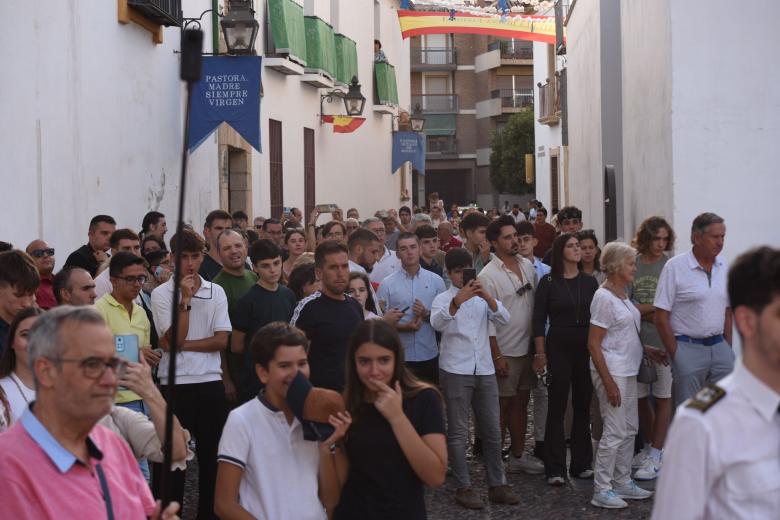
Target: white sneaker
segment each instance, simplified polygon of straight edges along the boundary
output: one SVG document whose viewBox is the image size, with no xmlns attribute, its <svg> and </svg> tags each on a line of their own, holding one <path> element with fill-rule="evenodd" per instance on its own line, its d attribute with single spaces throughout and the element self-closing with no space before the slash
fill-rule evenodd
<svg viewBox="0 0 780 520">
<path fill-rule="evenodd" d="M 529 454 L 524 454 L 519 458 L 511 454 L 507 466 L 507 472 L 514 473 L 523 472 L 529 474 L 540 474 L 544 472 L 544 464 L 537 458 Z"/>
<path fill-rule="evenodd" d="M 638 486 L 634 480 L 631 480 L 628 484 L 614 489 L 614 492 L 619 498 L 627 500 L 641 500 L 649 498 L 653 495 L 653 491 L 646 490 Z"/>
<path fill-rule="evenodd" d="M 625 508 L 629 505 L 626 502 L 616 495 L 615 491 L 611 490 L 594 493 L 591 502 L 592 505 L 599 507 L 610 509 L 618 509 Z"/>
<path fill-rule="evenodd" d="M 637 480 L 644 481 L 653 480 L 657 478 L 659 474 L 661 468 L 661 464 L 654 461 L 651 457 L 647 457 L 640 468 L 635 471 L 634 478 Z"/>
<path fill-rule="evenodd" d="M 632 469 L 636 469 L 640 468 L 643 464 L 645 460 L 649 458 L 648 453 L 643 449 L 635 455 L 632 460 Z"/>
</svg>

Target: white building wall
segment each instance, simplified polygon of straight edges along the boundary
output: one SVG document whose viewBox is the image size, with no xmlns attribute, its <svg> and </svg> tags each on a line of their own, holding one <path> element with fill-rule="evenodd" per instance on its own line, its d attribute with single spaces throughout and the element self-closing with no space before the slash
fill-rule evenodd
<svg viewBox="0 0 780 520">
<path fill-rule="evenodd" d="M 182 140 L 183 90 L 179 77 L 179 28 L 165 29 L 163 45 L 154 45 L 149 32 L 134 24 L 118 24 L 116 1 L 70 2 L 34 2 L 7 0 L 3 6 L 6 13 L 18 13 L 0 18 L 0 48 L 4 49 L 2 94 L 0 98 L 0 203 L 4 223 L 0 229 L 0 238 L 23 248 L 33 239 L 41 236 L 57 249 L 57 265 L 62 266 L 68 253 L 85 242 L 89 219 L 97 213 L 113 214 L 120 226 L 138 229 L 147 210 L 162 210 L 175 225 Z M 217 153 L 214 139 L 209 139 L 196 151 L 190 162 L 186 220 L 200 222 L 205 211 L 218 205 L 216 177 Z M 187 0 L 184 16 L 195 16 L 211 6 L 209 0 Z"/>
<path fill-rule="evenodd" d="M 674 195 L 672 188 L 672 64 L 672 18 L 670 0 L 659 0 L 651 2 L 640 0 L 627 0 L 621 5 L 622 46 L 623 143 L 625 208 L 624 222 L 626 230 L 635 230 L 645 217 L 656 215 L 672 220 Z"/>
<path fill-rule="evenodd" d="M 601 71 L 600 2 L 579 1 L 571 8 L 567 28 L 570 41 L 567 47 L 568 95 L 569 155 L 569 190 L 567 198 L 561 198 L 561 205 L 575 205 L 583 211 L 584 227 L 595 229 L 599 237 L 603 237 L 604 227 L 602 164 L 602 103 L 609 100 L 602 100 Z"/>
<path fill-rule="evenodd" d="M 563 200 L 564 169 L 563 168 L 564 156 L 562 148 L 562 136 L 561 123 L 553 125 L 546 125 L 539 122 L 541 108 L 538 83 L 544 85 L 549 77 L 548 44 L 534 42 L 533 47 L 534 75 L 534 90 L 535 100 L 534 107 L 535 129 L 535 164 L 536 198 L 550 211 L 552 207 L 551 179 L 550 172 L 550 159 L 553 149 L 559 149 L 559 200 Z M 555 63 L 553 70 L 560 70 L 559 64 Z M 561 61 L 557 56 L 555 62 Z M 552 11 L 546 14 L 552 15 Z"/>
</svg>

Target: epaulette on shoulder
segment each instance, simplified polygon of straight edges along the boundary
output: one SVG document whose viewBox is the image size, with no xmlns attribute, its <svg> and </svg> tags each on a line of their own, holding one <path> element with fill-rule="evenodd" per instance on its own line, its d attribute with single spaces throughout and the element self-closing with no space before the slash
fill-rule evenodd
<svg viewBox="0 0 780 520">
<path fill-rule="evenodd" d="M 709 384 L 700 390 L 687 402 L 686 407 L 696 409 L 704 413 L 720 400 L 726 395 L 726 391 L 722 388 L 714 384 Z"/>
</svg>

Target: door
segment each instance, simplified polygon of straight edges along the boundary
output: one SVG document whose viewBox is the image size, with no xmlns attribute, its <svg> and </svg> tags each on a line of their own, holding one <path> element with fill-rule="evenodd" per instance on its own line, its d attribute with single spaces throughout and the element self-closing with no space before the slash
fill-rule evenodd
<svg viewBox="0 0 780 520">
<path fill-rule="evenodd" d="M 550 215 L 552 215 L 552 211 L 560 209 L 559 192 L 559 156 L 550 156 L 550 171 L 551 193 L 551 202 Z"/>
<path fill-rule="evenodd" d="M 423 49 L 421 62 L 426 64 L 435 65 L 443 65 L 448 63 L 447 56 L 449 44 L 448 43 L 449 38 L 447 34 L 435 34 L 431 35 L 423 35 Z"/>
<path fill-rule="evenodd" d="M 449 75 L 429 75 L 424 75 L 423 82 L 423 110 L 431 112 L 447 112 L 450 110 L 451 86 Z"/>
<path fill-rule="evenodd" d="M 315 188 L 315 151 L 314 130 L 309 128 L 303 128 L 304 158 L 304 217 L 308 219 L 316 203 Z"/>
<path fill-rule="evenodd" d="M 282 122 L 269 119 L 269 147 L 270 193 L 271 217 L 279 219 L 282 213 L 283 205 L 283 165 L 282 142 Z"/>
</svg>

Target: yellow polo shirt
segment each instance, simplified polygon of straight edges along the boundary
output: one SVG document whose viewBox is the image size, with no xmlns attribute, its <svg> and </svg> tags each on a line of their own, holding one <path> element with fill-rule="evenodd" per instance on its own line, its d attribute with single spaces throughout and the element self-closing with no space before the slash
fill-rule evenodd
<svg viewBox="0 0 780 520">
<path fill-rule="evenodd" d="M 118 302 L 109 292 L 108 293 L 95 302 L 95 308 L 103 317 L 114 336 L 135 334 L 138 338 L 139 349 L 151 345 L 150 337 L 151 325 L 143 308 L 133 302 L 132 317 L 123 305 Z M 119 404 L 141 400 L 140 396 L 129 390 L 119 390 L 115 401 Z"/>
</svg>

